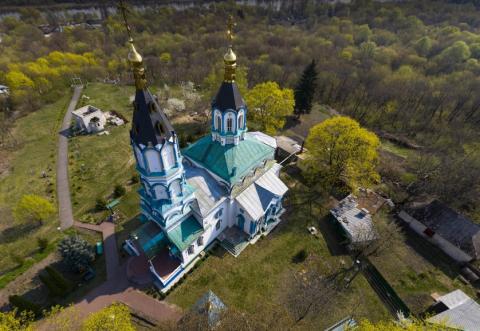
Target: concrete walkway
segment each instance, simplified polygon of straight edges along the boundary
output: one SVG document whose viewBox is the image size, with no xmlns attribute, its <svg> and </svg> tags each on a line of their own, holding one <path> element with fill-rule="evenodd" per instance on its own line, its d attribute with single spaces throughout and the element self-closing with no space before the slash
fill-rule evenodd
<svg viewBox="0 0 480 331">
<path fill-rule="evenodd" d="M 57 192 L 60 226 L 62 230 L 69 228 L 74 224 L 70 193 L 68 173 L 68 139 L 67 135 L 69 130 L 72 117 L 72 112 L 75 108 L 84 86 L 76 86 L 66 113 L 65 114 L 61 128 L 60 128 L 58 144 L 57 167 Z"/>
<path fill-rule="evenodd" d="M 91 291 L 79 302 L 73 306 L 77 311 L 80 318 L 85 318 L 91 313 L 99 310 L 115 302 L 121 302 L 127 305 L 135 311 L 140 313 L 153 321 L 177 320 L 181 317 L 182 313 L 180 308 L 174 305 L 154 299 L 133 286 L 127 279 L 126 264 L 120 265 L 115 235 L 115 224 L 108 222 L 104 222 L 99 225 L 88 224 L 75 221 L 74 224 L 76 227 L 100 232 L 102 233 L 104 244 L 104 250 L 107 268 L 107 281 Z"/>
</svg>

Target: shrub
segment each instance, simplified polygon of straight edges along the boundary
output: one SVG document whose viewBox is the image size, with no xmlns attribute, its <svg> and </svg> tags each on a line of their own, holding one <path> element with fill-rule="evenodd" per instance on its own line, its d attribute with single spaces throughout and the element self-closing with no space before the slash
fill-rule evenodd
<svg viewBox="0 0 480 331">
<path fill-rule="evenodd" d="M 49 243 L 47 238 L 39 237 L 37 239 L 37 245 L 40 252 L 44 252 L 47 247 L 48 247 L 48 243 Z"/>
<path fill-rule="evenodd" d="M 48 288 L 49 292 L 52 296 L 62 296 L 66 293 L 56 284 L 55 284 L 54 280 L 44 274 L 40 274 L 39 277 L 43 284 Z"/>
<path fill-rule="evenodd" d="M 15 253 L 11 253 L 10 256 L 11 260 L 19 266 L 22 266 L 24 264 L 25 260 L 25 258 L 24 257 L 19 255 Z"/>
<path fill-rule="evenodd" d="M 119 184 L 115 186 L 113 194 L 115 198 L 117 198 L 123 196 L 126 192 L 126 190 L 124 186 Z"/>
<path fill-rule="evenodd" d="M 61 255 L 65 264 L 73 270 L 78 272 L 86 269 L 93 260 L 94 258 L 94 251 L 92 246 L 88 242 L 77 236 L 72 236 L 64 238 L 59 244 L 58 249 Z"/>
<path fill-rule="evenodd" d="M 131 180 L 132 184 L 138 183 L 139 181 L 139 176 L 138 174 L 134 174 L 133 176 L 132 174 Z"/>
<path fill-rule="evenodd" d="M 96 211 L 102 211 L 106 209 L 107 201 L 103 198 L 100 197 L 96 199 L 95 208 Z"/>
<path fill-rule="evenodd" d="M 292 262 L 296 263 L 300 263 L 305 261 L 308 256 L 308 252 L 304 249 L 302 249 L 293 256 L 292 261 Z"/>
<path fill-rule="evenodd" d="M 64 293 L 68 293 L 72 287 L 72 284 L 57 270 L 50 266 L 47 266 L 45 269 L 48 274 L 58 287 L 61 288 Z"/>
<path fill-rule="evenodd" d="M 9 301 L 10 305 L 18 309 L 18 312 L 32 312 L 35 316 L 36 317 L 40 317 L 42 312 L 41 308 L 39 305 L 32 302 L 28 300 L 21 296 L 15 295 L 11 295 L 13 296 L 9 296 Z"/>
</svg>

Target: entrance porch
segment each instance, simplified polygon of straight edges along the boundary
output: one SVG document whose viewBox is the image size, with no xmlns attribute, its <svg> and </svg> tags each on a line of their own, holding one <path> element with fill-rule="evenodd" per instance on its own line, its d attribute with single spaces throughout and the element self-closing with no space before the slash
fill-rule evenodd
<svg viewBox="0 0 480 331">
<path fill-rule="evenodd" d="M 221 246 L 235 257 L 237 257 L 246 247 L 249 243 L 249 238 L 247 234 L 235 225 L 231 227 L 224 230 L 217 238 L 219 241 Z"/>
</svg>

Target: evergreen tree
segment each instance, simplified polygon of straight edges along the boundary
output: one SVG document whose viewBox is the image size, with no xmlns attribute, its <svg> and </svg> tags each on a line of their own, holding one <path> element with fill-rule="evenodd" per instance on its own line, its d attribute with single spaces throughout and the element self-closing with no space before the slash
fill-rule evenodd
<svg viewBox="0 0 480 331">
<path fill-rule="evenodd" d="M 317 78 L 316 63 L 313 59 L 310 64 L 304 69 L 302 76 L 295 89 L 295 113 L 298 115 L 306 113 L 310 113 L 312 107 L 312 103 L 316 88 L 317 84 Z"/>
</svg>

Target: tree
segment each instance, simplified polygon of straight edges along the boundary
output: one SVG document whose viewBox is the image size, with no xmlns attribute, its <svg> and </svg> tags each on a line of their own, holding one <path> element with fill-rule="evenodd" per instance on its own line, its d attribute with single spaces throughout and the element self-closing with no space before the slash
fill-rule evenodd
<svg viewBox="0 0 480 331">
<path fill-rule="evenodd" d="M 286 116 L 293 114 L 294 103 L 293 90 L 286 88 L 282 90 L 276 82 L 266 82 L 257 85 L 247 93 L 245 98 L 249 111 L 248 113 L 252 121 L 259 126 L 259 129 L 269 134 L 275 134 L 276 131 L 285 125 Z"/>
<path fill-rule="evenodd" d="M 24 195 L 18 203 L 14 209 L 14 216 L 17 221 L 33 221 L 41 223 L 54 214 L 56 210 L 52 203 L 46 199 L 42 197 L 35 195 Z"/>
<path fill-rule="evenodd" d="M 31 324 L 33 317 L 32 315 L 25 312 L 19 313 L 18 314 L 16 310 L 8 312 L 0 312 L 0 331 L 33 331 L 33 327 Z"/>
<path fill-rule="evenodd" d="M 120 184 L 116 184 L 118 185 L 115 185 L 113 194 L 115 198 L 118 198 L 122 196 L 126 193 L 126 190 L 124 186 Z"/>
<path fill-rule="evenodd" d="M 17 295 L 11 295 L 13 296 L 9 296 L 9 302 L 13 307 L 17 308 L 19 312 L 29 315 L 29 314 L 33 314 L 36 317 L 40 317 L 42 313 L 41 307 L 37 304 L 21 296 Z"/>
<path fill-rule="evenodd" d="M 58 244 L 58 249 L 63 259 L 64 263 L 68 266 L 73 270 L 78 271 L 82 271 L 86 269 L 94 259 L 94 253 L 93 248 L 88 242 L 77 236 L 70 236 L 65 238 Z"/>
<path fill-rule="evenodd" d="M 426 322 L 420 319 L 412 318 L 407 319 L 402 319 L 399 321 L 390 320 L 388 321 L 380 321 L 375 323 L 365 319 L 361 320 L 356 326 L 347 328 L 348 331 L 425 331 L 423 330 L 437 331 L 450 330 L 442 323 L 438 324 L 434 324 Z"/>
<path fill-rule="evenodd" d="M 320 182 L 329 190 L 338 185 L 344 184 L 351 190 L 355 190 L 359 185 L 366 186 L 379 180 L 379 176 L 376 170 L 380 141 L 375 134 L 361 127 L 358 122 L 350 118 L 339 116 L 327 120 L 311 128 L 306 143 L 306 147 L 308 151 L 308 156 L 305 169 L 307 177 L 314 178 L 316 182 Z"/>
<path fill-rule="evenodd" d="M 132 323 L 130 314 L 129 309 L 124 305 L 119 303 L 115 303 L 97 312 L 90 315 L 84 322 L 82 327 L 82 331 L 136 331 Z"/>
<path fill-rule="evenodd" d="M 317 84 L 316 82 L 317 78 L 316 63 L 314 59 L 305 69 L 300 80 L 295 88 L 294 97 L 295 95 L 295 113 L 298 114 L 310 113 L 312 107 L 312 103 L 316 88 Z"/>
</svg>

